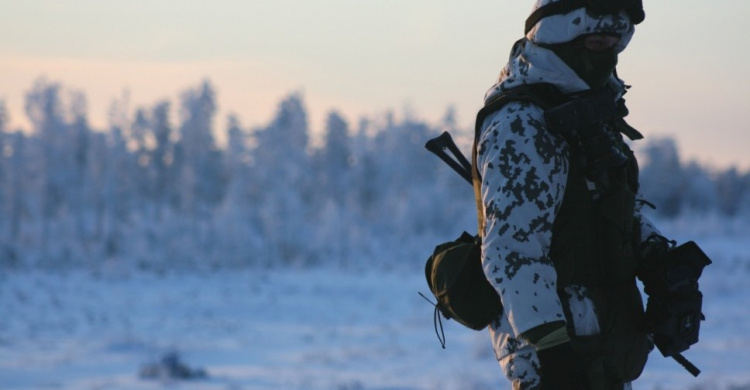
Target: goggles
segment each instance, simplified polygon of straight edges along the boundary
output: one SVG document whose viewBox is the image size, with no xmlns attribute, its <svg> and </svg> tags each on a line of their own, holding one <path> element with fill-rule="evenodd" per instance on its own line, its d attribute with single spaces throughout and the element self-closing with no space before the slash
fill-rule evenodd
<svg viewBox="0 0 750 390">
<path fill-rule="evenodd" d="M 533 27 L 537 23 L 542 19 L 549 16 L 569 13 L 580 8 L 586 8 L 587 12 L 596 15 L 610 15 L 615 14 L 622 10 L 626 12 L 633 24 L 640 24 L 645 18 L 645 12 L 643 11 L 642 0 L 559 0 L 561 1 L 552 2 L 537 9 L 527 18 L 525 28 L 526 35 Z"/>
</svg>

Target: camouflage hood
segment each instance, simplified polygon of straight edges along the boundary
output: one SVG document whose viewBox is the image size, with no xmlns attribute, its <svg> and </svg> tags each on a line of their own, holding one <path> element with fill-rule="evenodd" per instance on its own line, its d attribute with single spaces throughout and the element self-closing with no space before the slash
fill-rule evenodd
<svg viewBox="0 0 750 390">
<path fill-rule="evenodd" d="M 555 44 L 568 42 L 582 35 L 599 33 L 614 34 L 621 38 L 615 48 L 618 53 L 623 51 L 632 38 L 634 26 L 624 11 L 614 15 L 594 15 L 587 13 L 586 9 L 581 8 L 567 14 L 549 16 L 542 19 L 531 28 L 525 37 L 516 42 L 511 51 L 509 61 L 502 70 L 496 84 L 488 90 L 485 96 L 485 102 L 503 91 L 525 84 L 548 83 L 555 85 L 564 93 L 572 93 L 588 90 L 589 86 L 567 65 L 549 49 L 543 48 L 538 44 Z M 537 0 L 533 10 L 558 0 Z M 612 76 L 611 81 L 622 86 L 622 81 Z"/>
</svg>

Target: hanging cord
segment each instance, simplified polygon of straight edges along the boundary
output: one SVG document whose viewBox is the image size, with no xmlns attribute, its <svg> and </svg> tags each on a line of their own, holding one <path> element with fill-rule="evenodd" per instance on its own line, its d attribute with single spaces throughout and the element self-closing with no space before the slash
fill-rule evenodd
<svg viewBox="0 0 750 390">
<path fill-rule="evenodd" d="M 434 306 L 434 313 L 433 320 L 435 332 L 441 345 L 442 349 L 445 349 L 446 340 L 442 323 L 439 306 L 435 303 L 434 303 L 423 294 L 420 292 L 417 293 L 422 297 L 429 303 Z M 439 333 L 438 330 L 438 324 L 439 326 Z"/>
<path fill-rule="evenodd" d="M 644 199 L 636 199 L 635 201 L 641 205 L 641 206 L 645 205 L 652 209 L 652 210 L 656 210 L 657 208 L 654 204 Z"/>
</svg>

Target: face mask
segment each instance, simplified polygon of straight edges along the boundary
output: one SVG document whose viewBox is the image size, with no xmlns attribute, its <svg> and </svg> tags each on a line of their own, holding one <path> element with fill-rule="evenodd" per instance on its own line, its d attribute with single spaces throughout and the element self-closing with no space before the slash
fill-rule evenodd
<svg viewBox="0 0 750 390">
<path fill-rule="evenodd" d="M 547 48 L 551 50 L 585 82 L 593 89 L 604 86 L 614 71 L 617 64 L 617 53 L 614 46 L 603 50 L 592 50 L 585 47 L 581 41 L 574 41 L 566 43 L 553 45 L 546 45 Z"/>
</svg>

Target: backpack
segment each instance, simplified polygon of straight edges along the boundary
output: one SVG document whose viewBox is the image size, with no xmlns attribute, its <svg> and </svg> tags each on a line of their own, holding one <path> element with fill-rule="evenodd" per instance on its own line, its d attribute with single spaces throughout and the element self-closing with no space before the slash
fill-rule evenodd
<svg viewBox="0 0 750 390">
<path fill-rule="evenodd" d="M 425 268 L 425 275 L 429 288 L 437 300 L 436 309 L 447 319 L 453 319 L 470 329 L 481 330 L 500 315 L 502 311 L 500 297 L 485 277 L 481 264 L 481 241 L 478 236 L 474 236 L 464 231 L 458 239 L 440 244 L 435 249 L 432 255 L 428 258 Z"/>
</svg>

